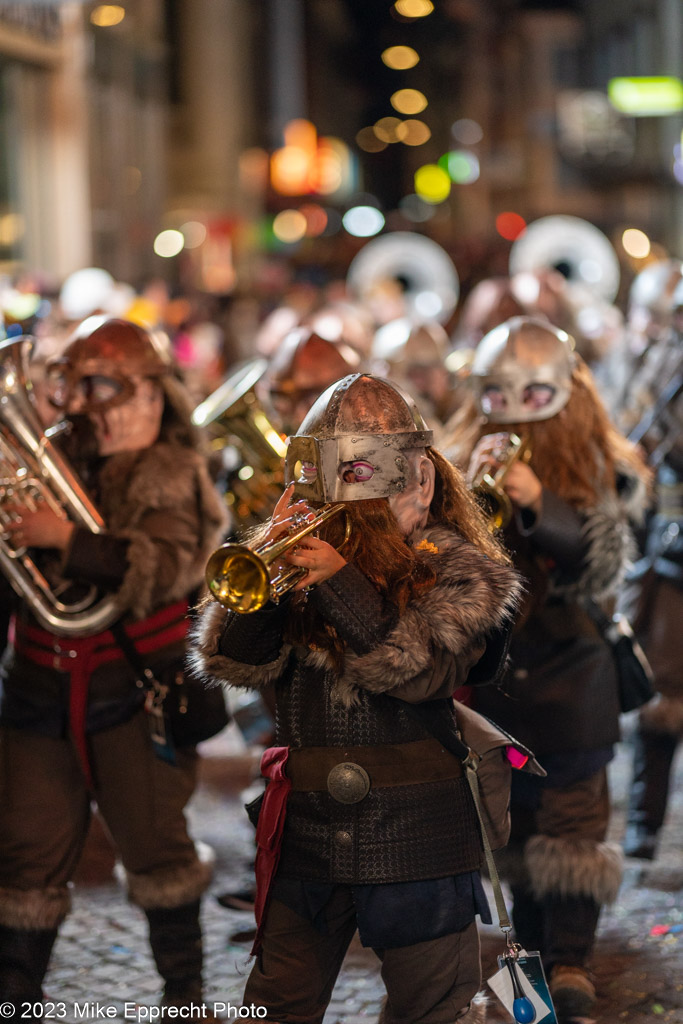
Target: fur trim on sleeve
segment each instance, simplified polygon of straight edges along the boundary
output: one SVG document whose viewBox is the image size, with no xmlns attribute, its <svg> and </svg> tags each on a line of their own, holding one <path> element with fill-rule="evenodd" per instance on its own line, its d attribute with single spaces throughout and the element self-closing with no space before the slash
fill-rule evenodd
<svg viewBox="0 0 683 1024">
<path fill-rule="evenodd" d="M 139 530 L 120 531 L 119 536 L 129 540 L 129 545 L 127 554 L 128 566 L 121 586 L 115 596 L 117 605 L 122 614 L 130 610 L 136 618 L 142 618 L 149 614 L 152 606 L 156 585 L 156 572 L 159 555 L 158 546 L 147 534 Z"/>
<path fill-rule="evenodd" d="M 283 644 L 278 658 L 271 662 L 261 665 L 252 665 L 239 662 L 219 653 L 219 646 L 228 610 L 208 597 L 201 606 L 195 627 L 192 632 L 188 656 L 188 666 L 195 676 L 202 679 L 208 684 L 226 684 L 237 687 L 261 689 L 278 679 L 283 670 L 291 652 L 291 645 Z"/>
<path fill-rule="evenodd" d="M 623 579 L 635 551 L 633 537 L 627 518 L 624 506 L 616 496 L 609 496 L 599 506 L 588 513 L 583 528 L 583 535 L 588 545 L 588 553 L 579 579 L 567 586 L 555 580 L 552 590 L 570 601 L 588 598 L 599 601 L 615 593 Z"/>
<path fill-rule="evenodd" d="M 346 652 L 344 674 L 335 687 L 335 696 L 346 704 L 353 704 L 358 688 L 381 694 L 391 690 L 429 668 L 434 647 L 441 647 L 456 656 L 465 654 L 488 633 L 500 626 L 514 613 L 522 592 L 521 580 L 513 569 L 490 560 L 474 546 L 442 527 L 426 531 L 424 539 L 437 550 L 425 550 L 425 558 L 433 563 L 438 573 L 437 583 L 429 592 L 410 604 L 383 644 L 362 657 Z"/>
</svg>

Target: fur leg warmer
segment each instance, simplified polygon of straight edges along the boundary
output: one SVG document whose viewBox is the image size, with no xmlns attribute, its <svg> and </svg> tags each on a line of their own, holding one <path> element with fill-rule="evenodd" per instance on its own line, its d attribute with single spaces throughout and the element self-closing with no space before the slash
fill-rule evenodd
<svg viewBox="0 0 683 1024">
<path fill-rule="evenodd" d="M 164 908 L 175 908 L 198 900 L 211 882 L 215 858 L 214 850 L 205 843 L 195 843 L 197 857 L 193 862 L 144 873 L 124 872 L 130 900 L 145 910 Z"/>
<path fill-rule="evenodd" d="M 0 925 L 10 928 L 25 930 L 49 930 L 58 928 L 69 912 L 71 904 L 70 896 L 66 887 L 51 887 L 44 889 L 23 890 L 7 888 L 0 888 Z"/>
<path fill-rule="evenodd" d="M 615 900 L 621 883 L 623 868 L 623 857 L 618 845 L 581 838 L 553 837 L 542 835 L 531 836 L 525 846 L 524 857 L 533 894 L 538 900 L 548 895 L 589 897 L 599 904 L 610 903 Z"/>
</svg>

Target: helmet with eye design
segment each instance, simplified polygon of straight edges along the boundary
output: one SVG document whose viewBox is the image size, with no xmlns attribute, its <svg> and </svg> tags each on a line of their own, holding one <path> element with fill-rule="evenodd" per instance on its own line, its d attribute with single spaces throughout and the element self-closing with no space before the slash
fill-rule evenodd
<svg viewBox="0 0 683 1024">
<path fill-rule="evenodd" d="M 565 332 L 540 319 L 528 317 L 513 317 L 491 330 L 480 341 L 475 352 L 471 369 L 471 380 L 480 410 L 490 423 L 521 423 L 549 419 L 558 413 L 569 400 L 572 384 L 572 373 L 575 363 L 573 338 Z"/>
<path fill-rule="evenodd" d="M 286 459 L 286 483 L 294 483 L 295 497 L 311 501 L 348 501 L 385 497 L 400 493 L 408 483 L 410 471 L 406 451 L 430 446 L 433 436 L 412 399 L 391 381 L 368 374 L 351 374 L 330 386 L 316 401 L 304 419 L 297 433 L 289 438 Z"/>
</svg>

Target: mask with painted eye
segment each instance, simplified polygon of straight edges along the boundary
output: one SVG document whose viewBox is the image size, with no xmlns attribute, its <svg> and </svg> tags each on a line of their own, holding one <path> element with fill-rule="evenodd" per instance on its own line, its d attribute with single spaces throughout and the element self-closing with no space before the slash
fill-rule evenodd
<svg viewBox="0 0 683 1024">
<path fill-rule="evenodd" d="M 537 421 L 551 418 L 565 406 L 571 394 L 573 368 L 575 363 L 573 340 L 564 332 L 541 320 L 528 317 L 515 317 L 499 325 L 482 338 L 476 350 L 472 365 L 471 378 L 482 414 L 492 423 L 516 423 Z"/>
<path fill-rule="evenodd" d="M 304 419 L 297 433 L 288 439 L 285 481 L 295 483 L 295 497 L 318 502 L 366 500 L 391 496 L 403 492 L 411 478 L 404 451 L 424 448 L 432 443 L 432 432 L 428 429 L 412 399 L 393 382 L 367 374 L 352 374 L 342 379 L 323 392 Z"/>
<path fill-rule="evenodd" d="M 354 461 L 342 463 L 339 469 L 339 477 L 346 483 L 363 483 L 371 479 L 374 474 L 374 467 L 366 461 Z"/>
</svg>

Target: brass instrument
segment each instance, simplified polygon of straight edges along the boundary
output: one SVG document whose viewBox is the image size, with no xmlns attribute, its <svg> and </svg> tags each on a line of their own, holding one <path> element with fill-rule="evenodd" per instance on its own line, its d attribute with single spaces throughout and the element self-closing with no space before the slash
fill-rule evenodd
<svg viewBox="0 0 683 1024">
<path fill-rule="evenodd" d="M 104 523 L 67 461 L 55 448 L 42 426 L 29 396 L 31 388 L 28 369 L 32 338 L 21 337 L 0 343 L 0 527 L 12 520 L 12 515 L 4 507 L 6 503 L 32 511 L 42 502 L 46 502 L 56 514 L 96 533 L 105 531 Z M 43 628 L 60 636 L 90 636 L 107 629 L 121 614 L 112 595 L 99 599 L 96 587 L 92 587 L 76 601 L 65 601 L 61 591 L 51 586 L 29 554 L 26 547 L 15 547 L 9 535 L 0 533 L 0 570 L 5 574 L 16 593 L 25 601 Z"/>
<path fill-rule="evenodd" d="M 531 222 L 511 247 L 509 258 L 509 273 L 511 277 L 523 273 L 532 273 L 538 270 L 559 270 L 570 284 L 581 285 L 586 291 L 599 297 L 606 303 L 614 302 L 619 289 L 621 271 L 619 257 L 606 235 L 590 222 L 574 216 L 562 215 L 550 215 Z"/>
<path fill-rule="evenodd" d="M 410 231 L 397 231 L 384 234 L 365 243 L 351 262 L 347 275 L 347 282 L 350 293 L 371 310 L 377 305 L 377 295 L 390 283 L 401 282 L 400 290 L 404 311 L 395 315 L 405 315 L 417 323 L 435 320 L 443 324 L 449 320 L 457 305 L 460 289 L 460 283 L 456 268 L 445 249 L 429 237 Z M 378 322 L 387 322 L 381 309 L 383 302 L 379 300 L 380 309 L 374 309 Z"/>
<path fill-rule="evenodd" d="M 277 603 L 281 596 L 306 574 L 306 569 L 281 563 L 282 556 L 290 549 L 296 547 L 302 538 L 318 529 L 324 522 L 344 511 L 344 505 L 339 503 L 328 503 L 319 509 L 312 520 L 306 520 L 302 517 L 284 537 L 265 542 L 252 548 L 245 544 L 229 543 L 221 546 L 210 556 L 206 569 L 206 582 L 210 593 L 221 605 L 239 613 L 246 614 L 259 610 L 269 599 Z M 344 544 L 350 535 L 350 523 L 347 517 Z"/>
<path fill-rule="evenodd" d="M 527 435 L 520 436 L 512 431 L 505 435 L 507 439 L 505 446 L 497 457 L 500 466 L 494 471 L 485 463 L 477 472 L 469 485 L 471 491 L 479 503 L 489 516 L 489 528 L 492 533 L 505 528 L 511 520 L 513 511 L 512 502 L 502 487 L 511 467 L 519 460 L 528 462 L 531 456 Z"/>
<path fill-rule="evenodd" d="M 208 429 L 212 451 L 221 452 L 231 445 L 236 449 L 241 463 L 228 471 L 226 501 L 234 515 L 236 528 L 244 528 L 266 521 L 284 486 L 283 461 L 286 449 L 284 440 L 265 412 L 255 393 L 255 386 L 262 376 L 268 364 L 266 359 L 255 359 L 239 368 L 210 395 L 196 407 L 192 415 L 194 426 Z"/>
</svg>

